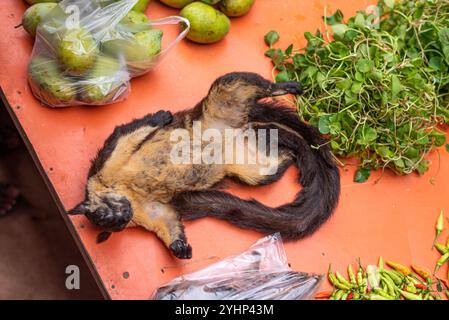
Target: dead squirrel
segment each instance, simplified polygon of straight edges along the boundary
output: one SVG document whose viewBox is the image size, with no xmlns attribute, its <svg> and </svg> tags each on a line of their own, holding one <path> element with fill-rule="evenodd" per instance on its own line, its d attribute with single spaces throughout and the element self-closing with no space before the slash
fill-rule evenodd
<svg viewBox="0 0 449 320">
<path fill-rule="evenodd" d="M 283 238 L 289 240 L 301 238 L 312 233 L 329 218 L 338 201 L 340 190 L 340 177 L 329 148 L 317 129 L 300 121 L 295 110 L 273 102 L 260 101 L 264 98 L 288 94 L 301 94 L 302 90 L 297 82 L 273 83 L 253 73 L 230 73 L 219 78 L 213 83 L 207 96 L 192 109 L 173 114 L 165 111 L 160 111 L 116 128 L 94 160 L 89 172 L 85 200 L 71 210 L 69 214 L 85 214 L 93 224 L 104 230 L 98 237 L 97 242 L 105 241 L 111 234 L 132 226 L 141 226 L 157 235 L 177 258 L 191 259 L 192 250 L 186 239 L 181 218 L 189 220 L 211 215 L 226 220 L 242 228 L 250 228 L 265 233 L 281 232 Z M 200 121 L 203 131 L 210 128 L 259 129 L 278 129 L 278 152 L 279 166 L 273 175 L 260 175 L 261 164 L 173 164 L 170 160 L 170 151 L 173 146 L 169 136 L 176 129 L 186 129 L 192 134 L 194 121 Z M 216 186 L 224 179 L 229 177 L 249 185 L 263 185 L 279 180 L 290 164 L 295 164 L 302 170 L 299 179 L 302 189 L 291 203 L 274 208 L 270 208 L 255 200 L 244 200 L 220 190 Z M 255 147 L 246 142 L 245 148 Z"/>
</svg>

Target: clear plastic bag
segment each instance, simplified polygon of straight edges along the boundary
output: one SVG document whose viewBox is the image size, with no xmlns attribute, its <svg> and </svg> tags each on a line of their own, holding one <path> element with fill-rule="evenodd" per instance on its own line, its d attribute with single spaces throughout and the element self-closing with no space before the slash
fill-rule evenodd
<svg viewBox="0 0 449 320">
<path fill-rule="evenodd" d="M 131 10 L 138 0 L 107 1 L 103 0 L 63 0 L 44 16 L 36 31 L 36 38 L 28 69 L 28 77 L 31 89 L 36 98 L 50 107 L 62 107 L 78 105 L 104 105 L 124 100 L 130 92 L 130 79 L 149 72 L 189 31 L 189 22 L 185 18 L 174 16 L 150 22 L 145 15 Z M 173 41 L 167 41 L 164 36 L 164 27 L 179 24 L 183 27 Z"/>
<path fill-rule="evenodd" d="M 153 294 L 152 299 L 159 300 L 268 300 L 301 300 L 312 299 L 324 276 L 292 271 L 288 265 L 280 234 L 278 233 L 259 240 L 246 251 L 237 256 L 227 258 L 206 268 L 191 274 L 185 275 L 175 279 L 160 288 Z"/>
</svg>

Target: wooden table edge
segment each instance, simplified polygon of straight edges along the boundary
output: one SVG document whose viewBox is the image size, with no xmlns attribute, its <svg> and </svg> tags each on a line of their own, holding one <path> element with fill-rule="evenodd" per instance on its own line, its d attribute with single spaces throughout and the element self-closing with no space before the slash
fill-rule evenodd
<svg viewBox="0 0 449 320">
<path fill-rule="evenodd" d="M 2 87 L 0 85 L 0 94 L 1 100 L 19 133 L 34 163 L 46 185 L 49 192 L 58 210 L 62 217 L 64 222 L 76 244 L 84 259 L 104 298 L 110 300 L 112 300 L 90 256 L 87 251 L 67 214 L 67 212 L 42 165 L 33 147 L 32 143 L 28 140 L 27 136 L 16 115 L 8 101 Z"/>
</svg>

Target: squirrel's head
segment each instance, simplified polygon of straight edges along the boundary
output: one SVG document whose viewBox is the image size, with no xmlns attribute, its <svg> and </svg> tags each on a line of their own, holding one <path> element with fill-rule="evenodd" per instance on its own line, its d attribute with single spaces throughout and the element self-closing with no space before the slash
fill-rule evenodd
<svg viewBox="0 0 449 320">
<path fill-rule="evenodd" d="M 248 101 L 248 99 L 258 99 L 267 97 L 278 96 L 289 94 L 293 94 L 298 95 L 303 93 L 301 86 L 297 81 L 291 81 L 279 83 L 273 83 L 258 74 L 249 72 L 232 72 L 224 75 L 215 80 L 210 89 L 208 97 L 218 101 L 223 101 L 230 100 L 233 102 L 240 100 L 241 102 Z"/>
<path fill-rule="evenodd" d="M 118 232 L 123 230 L 131 220 L 133 216 L 133 212 L 131 204 L 126 197 L 120 196 L 113 194 L 106 194 L 93 200 L 88 199 L 80 203 L 68 212 L 68 214 L 75 215 L 82 214 L 86 216 L 92 224 L 93 224 L 104 231 L 99 235 L 103 238 L 97 240 L 100 242 L 106 240 L 109 236 L 111 232 Z"/>
</svg>

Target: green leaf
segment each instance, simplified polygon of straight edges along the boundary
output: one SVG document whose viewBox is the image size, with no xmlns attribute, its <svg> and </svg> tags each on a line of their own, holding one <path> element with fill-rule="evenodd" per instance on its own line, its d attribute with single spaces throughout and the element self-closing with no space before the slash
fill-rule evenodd
<svg viewBox="0 0 449 320">
<path fill-rule="evenodd" d="M 268 50 L 270 51 L 270 59 L 271 58 L 274 65 L 276 66 L 283 65 L 283 64 L 285 60 L 285 56 L 282 50 L 277 48 L 278 49 L 272 49 Z M 271 51 L 270 50 L 272 50 L 274 51 Z"/>
<path fill-rule="evenodd" d="M 303 72 L 310 78 L 312 78 L 317 74 L 318 70 L 315 66 L 310 66 Z"/>
<path fill-rule="evenodd" d="M 325 82 L 326 78 L 324 74 L 320 72 L 317 72 L 316 76 L 316 80 L 321 88 L 324 89 L 325 89 Z"/>
<path fill-rule="evenodd" d="M 429 136 L 430 135 L 422 131 L 418 131 L 417 134 L 417 138 L 416 142 L 421 145 L 425 145 L 429 143 L 430 141 Z"/>
<path fill-rule="evenodd" d="M 443 28 L 445 29 L 441 29 L 439 33 L 439 38 L 444 56 L 445 56 L 446 61 L 449 65 L 449 28 Z"/>
<path fill-rule="evenodd" d="M 400 169 L 404 169 L 405 168 L 405 164 L 403 159 L 396 159 L 398 160 L 394 160 L 394 163 L 396 167 Z"/>
<path fill-rule="evenodd" d="M 352 84 L 352 83 L 351 79 L 346 79 L 337 82 L 336 87 L 340 90 L 346 90 L 350 88 Z"/>
<path fill-rule="evenodd" d="M 372 71 L 368 73 L 368 77 L 373 80 L 379 81 L 382 80 L 383 76 L 383 73 L 379 71 L 373 70 L 375 71 Z"/>
<path fill-rule="evenodd" d="M 363 82 L 365 79 L 365 77 L 363 73 L 357 71 L 355 74 L 355 80 L 360 81 L 358 82 Z"/>
<path fill-rule="evenodd" d="M 386 146 L 380 146 L 376 148 L 376 152 L 384 158 L 390 158 L 394 156 L 394 153 Z"/>
<path fill-rule="evenodd" d="M 371 169 L 367 168 L 359 168 L 356 172 L 354 178 L 354 182 L 361 183 L 363 183 L 367 181 L 371 173 Z"/>
<path fill-rule="evenodd" d="M 444 145 L 446 141 L 446 136 L 442 133 L 435 131 L 434 130 L 431 134 L 431 136 L 433 139 L 433 145 L 437 147 L 440 147 Z"/>
<path fill-rule="evenodd" d="M 449 144 L 446 144 L 445 147 L 446 151 L 449 152 Z"/>
<path fill-rule="evenodd" d="M 364 59 L 360 59 L 356 64 L 356 68 L 359 72 L 364 73 L 366 73 L 372 70 L 374 66 L 374 62 L 371 60 Z"/>
<path fill-rule="evenodd" d="M 385 5 L 389 8 L 392 9 L 395 7 L 395 0 L 384 0 Z"/>
<path fill-rule="evenodd" d="M 296 53 L 292 58 L 292 59 L 294 66 L 296 69 L 300 69 L 306 66 L 307 66 L 308 63 L 304 54 L 300 54 Z"/>
<path fill-rule="evenodd" d="M 401 83 L 399 79 L 396 75 L 393 75 L 391 80 L 391 84 L 392 96 L 393 100 L 395 99 L 401 90 Z"/>
<path fill-rule="evenodd" d="M 293 48 L 293 44 L 292 44 L 285 50 L 285 54 L 288 56 L 290 56 L 292 52 Z"/>
<path fill-rule="evenodd" d="M 414 158 L 418 158 L 419 156 L 419 150 L 415 148 L 412 147 L 410 148 L 405 152 L 405 156 L 408 158 L 412 159 Z"/>
<path fill-rule="evenodd" d="M 362 83 L 360 82 L 355 82 L 352 84 L 351 91 L 355 94 L 359 94 L 361 90 L 362 86 Z"/>
<path fill-rule="evenodd" d="M 338 23 L 342 22 L 344 17 L 342 12 L 340 10 L 336 10 L 336 12 L 332 15 L 327 17 L 323 17 L 323 20 L 329 25 L 334 25 Z"/>
<path fill-rule="evenodd" d="M 271 47 L 274 44 L 280 39 L 279 33 L 275 31 L 271 31 L 267 33 L 264 38 L 266 44 Z"/>
<path fill-rule="evenodd" d="M 362 13 L 358 13 L 355 17 L 354 23 L 355 25 L 356 26 L 360 28 L 364 28 L 365 26 L 365 18 L 363 14 Z"/>
<path fill-rule="evenodd" d="M 330 122 L 329 120 L 330 116 L 328 115 L 324 115 L 319 118 L 318 127 L 319 130 L 321 134 L 329 134 L 330 132 L 330 127 L 329 129 Z"/>
<path fill-rule="evenodd" d="M 341 38 L 343 38 L 345 34 L 345 33 L 348 29 L 348 26 L 344 24 L 334 24 L 336 25 L 332 25 L 332 28 L 334 37 Z"/>
<path fill-rule="evenodd" d="M 276 75 L 275 80 L 278 84 L 279 83 L 290 81 L 290 78 L 287 72 L 288 71 L 284 71 L 280 72 Z"/>
<path fill-rule="evenodd" d="M 418 164 L 418 165 L 416 169 L 420 175 L 424 174 L 427 170 L 428 172 L 429 166 L 429 161 L 425 160 L 424 160 L 422 161 Z"/>
<path fill-rule="evenodd" d="M 271 58 L 274 54 L 276 50 L 277 49 L 271 48 L 265 51 L 265 56 L 269 57 Z"/>
<path fill-rule="evenodd" d="M 442 58 L 438 56 L 433 56 L 429 61 L 429 66 L 433 69 L 437 71 L 438 71 L 442 70 L 443 60 Z"/>
<path fill-rule="evenodd" d="M 361 131 L 360 135 L 359 136 L 358 143 L 362 145 L 369 145 L 369 144 L 377 139 L 377 133 L 375 129 L 369 126 L 365 125 Z"/>
</svg>

